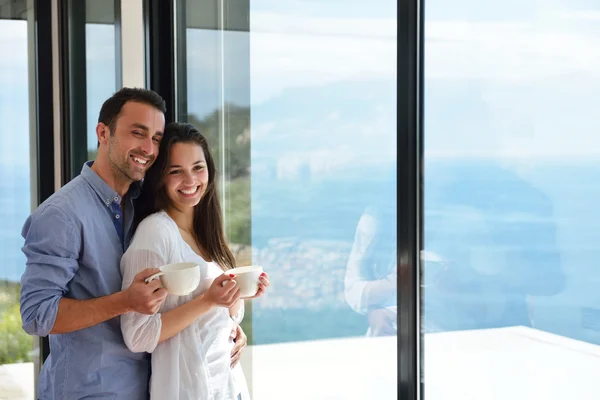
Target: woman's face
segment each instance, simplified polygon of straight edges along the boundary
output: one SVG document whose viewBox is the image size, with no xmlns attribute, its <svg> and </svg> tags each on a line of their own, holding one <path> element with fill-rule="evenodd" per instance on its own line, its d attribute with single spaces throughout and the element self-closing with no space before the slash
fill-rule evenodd
<svg viewBox="0 0 600 400">
<path fill-rule="evenodd" d="M 196 143 L 176 143 L 171 147 L 170 157 L 165 184 L 167 194 L 172 203 L 176 208 L 181 209 L 191 208 L 197 205 L 200 201 L 207 187 L 209 179 L 208 169 L 202 147 Z"/>
</svg>

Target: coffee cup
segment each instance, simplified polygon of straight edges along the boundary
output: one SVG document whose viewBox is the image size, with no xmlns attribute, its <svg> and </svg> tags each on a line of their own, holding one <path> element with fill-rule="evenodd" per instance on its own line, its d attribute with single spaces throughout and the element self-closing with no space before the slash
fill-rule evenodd
<svg viewBox="0 0 600 400">
<path fill-rule="evenodd" d="M 145 279 L 146 284 L 155 279 L 159 278 L 163 287 L 167 290 L 169 294 L 180 296 L 187 295 L 193 292 L 198 286 L 200 282 L 200 269 L 198 264 L 189 262 L 179 262 L 158 267 L 161 271 Z"/>
<path fill-rule="evenodd" d="M 260 277 L 263 272 L 262 266 L 245 266 L 241 267 L 237 267 L 229 270 L 225 273 L 236 275 L 232 279 L 236 281 L 240 290 L 240 296 L 243 298 L 251 297 L 257 294 L 260 281 Z"/>
</svg>

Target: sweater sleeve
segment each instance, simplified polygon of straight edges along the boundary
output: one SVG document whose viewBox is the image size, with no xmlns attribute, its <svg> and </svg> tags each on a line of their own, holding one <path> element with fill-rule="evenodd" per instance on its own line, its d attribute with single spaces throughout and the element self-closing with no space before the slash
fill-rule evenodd
<svg viewBox="0 0 600 400">
<path fill-rule="evenodd" d="M 124 290 L 131 286 L 136 274 L 149 267 L 159 267 L 168 263 L 174 246 L 172 229 L 165 220 L 156 215 L 151 215 L 140 223 L 130 246 L 121 259 L 121 270 L 123 278 L 122 289 Z M 161 314 L 149 315 L 131 312 L 121 316 L 121 327 L 125 344 L 133 352 L 146 352 L 151 353 L 156 347 L 158 343 L 162 326 Z"/>
</svg>

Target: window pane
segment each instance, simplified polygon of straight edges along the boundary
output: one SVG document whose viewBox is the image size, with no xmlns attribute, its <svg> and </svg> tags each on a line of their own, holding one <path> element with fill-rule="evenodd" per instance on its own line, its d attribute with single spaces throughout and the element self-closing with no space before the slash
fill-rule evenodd
<svg viewBox="0 0 600 400">
<path fill-rule="evenodd" d="M 254 398 L 262 399 L 397 399 L 396 316 L 396 1 L 380 0 L 370 4 L 356 1 L 252 2 L 237 1 L 208 3 L 188 0 L 185 19 L 187 109 L 183 117 L 202 128 L 219 160 L 227 233 L 240 265 L 259 264 L 270 274 L 272 285 L 267 296 L 247 302 L 251 309 L 242 325 L 252 341 L 244 371 Z"/>
<path fill-rule="evenodd" d="M 34 360 L 36 353 L 33 338 L 22 330 L 19 309 L 19 281 L 25 267 L 25 258 L 20 250 L 24 242 L 20 234 L 21 228 L 31 209 L 31 198 L 30 131 L 29 127 L 30 113 L 30 84 L 29 69 L 34 60 L 29 58 L 28 49 L 30 43 L 28 21 L 32 10 L 27 8 L 27 1 L 8 1 L 0 5 L 0 54 L 9 56 L 0 57 L 0 119 L 2 123 L 0 135 L 0 217 L 0 392 L 2 397 L 11 399 L 33 398 Z"/>
<path fill-rule="evenodd" d="M 203 2 L 186 1 L 185 21 L 179 21 L 185 28 L 186 86 L 181 88 L 179 94 L 187 93 L 186 99 L 179 99 L 179 120 L 186 121 L 196 126 L 207 138 L 220 175 L 219 187 L 224 215 L 225 230 L 238 266 L 251 264 L 250 166 L 250 103 L 248 13 L 247 4 L 240 3 L 224 10 L 220 1 Z M 250 342 L 252 341 L 252 304 L 247 304 L 246 317 L 242 324 Z M 187 109 L 183 110 L 182 103 L 187 104 Z M 244 14 L 246 18 L 235 17 Z"/>
<path fill-rule="evenodd" d="M 70 132 L 70 166 L 67 181 L 79 174 L 84 162 L 95 158 L 97 151 L 97 138 L 95 129 L 98 121 L 98 114 L 103 103 L 109 97 L 120 87 L 121 65 L 116 24 L 120 7 L 120 1 L 110 0 L 67 0 L 66 4 L 69 21 L 68 44 L 69 50 L 68 75 L 70 114 L 67 124 Z"/>
<path fill-rule="evenodd" d="M 600 123 L 594 116 L 600 84 L 598 69 L 600 60 L 598 20 L 600 5 L 591 1 L 511 1 L 481 2 L 465 0 L 450 3 L 433 0 L 425 2 L 425 167 L 423 281 L 424 389 L 427 400 L 478 398 L 511 399 L 593 399 L 600 388 L 597 355 L 600 349 L 600 310 L 596 288 L 600 282 L 599 258 L 600 222 L 597 200 L 600 190 L 596 182 L 600 163 L 597 133 Z"/>
<path fill-rule="evenodd" d="M 88 154 L 87 159 L 94 159 L 97 151 L 97 137 L 95 129 L 98 118 L 98 114 L 103 103 L 107 99 L 119 88 L 120 84 L 117 80 L 117 72 L 122 66 L 117 65 L 116 30 L 116 25 L 115 0 L 86 0 L 86 23 L 85 27 L 86 41 L 85 47 L 86 51 L 86 83 L 87 117 L 87 148 Z M 118 7 L 121 2 L 117 2 Z"/>
</svg>

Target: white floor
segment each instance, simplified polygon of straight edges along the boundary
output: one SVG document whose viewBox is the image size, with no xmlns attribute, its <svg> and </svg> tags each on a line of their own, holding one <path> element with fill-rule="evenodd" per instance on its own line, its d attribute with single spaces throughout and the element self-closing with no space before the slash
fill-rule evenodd
<svg viewBox="0 0 600 400">
<path fill-rule="evenodd" d="M 600 399 L 600 346 L 577 341 L 525 327 L 512 327 L 500 329 L 427 334 L 424 341 L 425 357 L 425 400 L 595 400 Z M 257 400 L 286 399 L 290 400 L 325 399 L 363 400 L 368 399 L 397 399 L 396 337 L 386 338 L 361 338 L 301 343 L 255 346 L 248 354 L 252 361 L 244 360 L 251 366 L 253 398 Z"/>
<path fill-rule="evenodd" d="M 513 327 L 494 330 L 431 334 L 425 337 L 425 394 L 427 400 L 538 400 L 593 400 L 600 399 L 600 346 L 590 344 L 524 327 Z"/>
<path fill-rule="evenodd" d="M 524 327 L 512 327 L 500 329 L 428 334 L 425 338 L 425 394 L 427 400 L 561 400 L 567 399 L 592 400 L 600 399 L 600 347 Z M 243 365 L 255 400 L 372 400 L 397 399 L 396 337 L 382 338 L 356 338 L 253 346 L 244 353 Z M 33 400 L 33 364 L 12 364 L 0 366 L 0 399 L 21 400 Z"/>
<path fill-rule="evenodd" d="M 34 363 L 21 363 L 19 364 L 14 364 L 0 365 L 0 400 L 30 400 L 34 399 Z"/>
<path fill-rule="evenodd" d="M 255 346 L 246 354 L 252 361 L 244 360 L 244 370 L 248 372 L 250 364 L 251 376 L 247 375 L 254 400 L 309 400 L 313 399 L 342 400 L 376 400 L 397 399 L 396 337 L 388 338 L 355 338 Z"/>
</svg>

